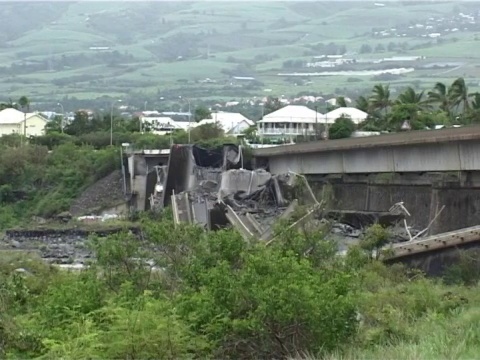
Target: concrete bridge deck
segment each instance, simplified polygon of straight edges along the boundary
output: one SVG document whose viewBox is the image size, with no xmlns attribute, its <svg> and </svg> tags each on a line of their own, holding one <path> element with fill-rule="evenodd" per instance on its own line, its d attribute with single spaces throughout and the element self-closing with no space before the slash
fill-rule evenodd
<svg viewBox="0 0 480 360">
<path fill-rule="evenodd" d="M 465 228 L 436 235 L 426 237 L 418 240 L 395 244 L 394 244 L 384 249 L 389 250 L 389 255 L 385 258 L 388 260 L 393 260 L 417 254 L 443 249 L 466 245 L 467 244 L 480 241 L 480 226 L 472 226 L 474 227 Z"/>
<path fill-rule="evenodd" d="M 329 174 L 340 174 L 425 172 L 475 171 L 480 169 L 480 126 L 469 126 L 469 127 L 435 130 L 415 131 L 359 138 L 320 141 L 253 150 L 253 154 L 259 164 L 268 164 L 270 171 L 275 174 L 284 173 L 291 171 L 308 175 Z"/>
<path fill-rule="evenodd" d="M 326 140 L 309 142 L 291 145 L 283 145 L 272 147 L 252 150 L 255 157 L 272 157 L 286 155 L 300 154 L 345 150 L 349 150 L 380 147 L 405 146 L 423 144 L 434 144 L 461 141 L 480 140 L 480 125 L 452 128 L 436 130 L 426 130 L 387 134 L 365 137 L 331 140 Z"/>
</svg>

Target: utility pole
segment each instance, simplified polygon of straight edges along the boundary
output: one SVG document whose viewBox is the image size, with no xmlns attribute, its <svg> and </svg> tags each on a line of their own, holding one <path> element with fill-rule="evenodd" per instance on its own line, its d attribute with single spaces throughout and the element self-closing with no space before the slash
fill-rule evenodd
<svg viewBox="0 0 480 360">
<path fill-rule="evenodd" d="M 64 133 L 64 117 L 65 119 L 64 112 L 64 108 L 62 104 L 60 103 L 58 103 L 57 106 L 60 106 L 62 110 L 62 114 L 61 123 L 61 133 Z"/>
<path fill-rule="evenodd" d="M 318 115 L 317 109 L 317 105 L 315 105 L 315 139 L 317 142 L 318 138 L 318 124 L 317 113 Z"/>
<path fill-rule="evenodd" d="M 143 131 L 143 119 L 144 118 L 140 117 L 139 121 L 140 125 L 139 123 L 140 129 L 140 133 L 144 132 Z M 147 110 L 147 105 L 148 101 L 145 101 L 144 104 L 144 114 L 143 114 L 145 117 L 145 113 Z"/>
<path fill-rule="evenodd" d="M 188 144 L 192 143 L 191 142 L 191 104 L 188 98 L 185 98 L 181 96 L 178 97 L 181 99 L 183 99 L 187 101 L 188 105 L 188 140 Z"/>
<path fill-rule="evenodd" d="M 328 126 L 328 117 L 326 113 L 325 116 L 325 140 L 328 140 L 329 139 Z"/>
<path fill-rule="evenodd" d="M 110 119 L 111 121 L 110 138 L 110 146 L 114 145 L 113 144 L 113 111 L 115 102 L 116 101 L 112 102 L 111 109 Z M 116 102 L 121 102 L 121 100 L 117 100 Z"/>
</svg>

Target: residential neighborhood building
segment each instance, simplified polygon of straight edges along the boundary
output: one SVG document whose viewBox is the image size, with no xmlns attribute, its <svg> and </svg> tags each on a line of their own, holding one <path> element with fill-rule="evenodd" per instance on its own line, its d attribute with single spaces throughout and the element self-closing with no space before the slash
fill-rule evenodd
<svg viewBox="0 0 480 360">
<path fill-rule="evenodd" d="M 237 136 L 241 134 L 247 129 L 256 124 L 251 120 L 239 113 L 222 112 L 218 111 L 211 114 L 211 118 L 202 120 L 195 125 L 199 126 L 207 124 L 218 124 L 222 128 L 226 135 Z"/>
<path fill-rule="evenodd" d="M 43 135 L 45 131 L 45 127 L 48 120 L 38 112 L 30 113 L 25 113 L 13 108 L 8 108 L 0 111 L 0 136 L 7 135 L 15 133 L 29 137 Z"/>
<path fill-rule="evenodd" d="M 257 134 L 261 137 L 274 137 L 293 138 L 299 136 L 315 135 L 317 129 L 315 125 L 324 122 L 325 116 L 321 113 L 315 111 L 305 106 L 299 105 L 288 105 L 276 111 L 264 116 L 261 120 L 257 122 Z"/>
<path fill-rule="evenodd" d="M 329 123 L 333 123 L 337 118 L 344 116 L 350 118 L 356 125 L 366 120 L 368 114 L 363 111 L 353 107 L 340 107 L 329 112 L 325 114 L 325 122 Z"/>
<path fill-rule="evenodd" d="M 188 122 L 180 122 L 174 121 L 171 117 L 161 116 L 142 116 L 138 119 L 140 119 L 141 127 L 144 132 L 147 128 L 153 133 L 159 135 L 164 135 L 169 133 L 175 130 L 186 130 L 188 127 Z"/>
</svg>

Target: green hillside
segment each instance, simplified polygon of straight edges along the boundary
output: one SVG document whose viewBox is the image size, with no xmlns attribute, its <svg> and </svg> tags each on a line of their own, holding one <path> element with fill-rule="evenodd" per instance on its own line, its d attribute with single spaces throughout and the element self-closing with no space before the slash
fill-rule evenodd
<svg viewBox="0 0 480 360">
<path fill-rule="evenodd" d="M 289 68 L 287 72 L 318 71 L 304 67 L 316 55 L 331 53 L 324 48 L 334 46 L 357 58 L 380 58 L 398 55 L 420 55 L 428 58 L 419 65 L 440 61 L 461 61 L 462 65 L 444 72 L 437 69 L 424 69 L 389 79 L 393 87 L 414 83 L 419 88 L 432 86 L 438 76 L 448 80 L 460 76 L 468 77 L 470 89 L 478 87 L 480 53 L 475 50 L 478 38 L 476 24 L 465 27 L 449 20 L 461 13 L 475 14 L 475 3 L 435 2 L 386 2 L 381 7 L 369 1 L 340 2 L 106 2 L 38 2 L 0 3 L 0 94 L 5 98 L 26 94 L 37 101 L 55 102 L 67 96 L 82 99 L 94 99 L 105 95 L 152 98 L 181 94 L 195 98 L 217 97 L 230 98 L 269 95 L 292 95 L 302 92 L 314 92 L 327 94 L 353 92 L 368 88 L 379 80 L 370 76 L 324 76 L 305 79 L 278 76 L 278 72 L 285 72 L 285 61 L 300 61 L 303 67 Z M 425 24 L 429 17 L 444 18 L 450 29 L 444 31 L 439 39 L 394 33 L 389 29 Z M 255 77 L 255 82 L 232 81 L 233 76 Z M 373 49 L 372 53 L 358 54 L 365 44 Z M 375 36 L 375 31 L 389 30 L 389 35 Z M 410 64 L 398 63 L 392 67 L 406 67 Z M 455 34 L 447 33 L 456 26 Z"/>
</svg>

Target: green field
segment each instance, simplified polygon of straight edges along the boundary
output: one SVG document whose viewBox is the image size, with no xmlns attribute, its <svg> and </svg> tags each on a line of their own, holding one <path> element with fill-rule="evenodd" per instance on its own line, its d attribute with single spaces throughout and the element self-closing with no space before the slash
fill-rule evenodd
<svg viewBox="0 0 480 360">
<path fill-rule="evenodd" d="M 471 89 L 476 89 L 480 76 L 478 44 L 478 33 L 471 29 L 443 35 L 441 43 L 428 38 L 395 36 L 371 37 L 374 29 L 386 30 L 407 24 L 422 24 L 431 16 L 449 18 L 460 12 L 473 13 L 475 4 L 448 2 L 386 2 L 384 7 L 375 6 L 373 2 L 174 2 L 87 2 L 57 3 L 0 3 L 0 16 L 4 19 L 0 25 L 0 93 L 2 98 L 26 95 L 38 102 L 55 102 L 67 96 L 91 100 L 106 95 L 119 95 L 126 99 L 153 98 L 164 92 L 182 94 L 196 98 L 232 99 L 240 88 L 238 97 L 272 95 L 294 95 L 304 91 L 328 95 L 356 95 L 379 81 L 369 76 L 354 76 L 361 80 L 352 81 L 352 76 L 323 76 L 297 82 L 278 76 L 278 72 L 293 71 L 281 68 L 286 60 L 312 61 L 312 46 L 332 43 L 346 47 L 347 52 L 357 58 L 380 58 L 399 55 L 399 50 L 358 55 L 361 45 L 367 44 L 373 48 L 391 43 L 405 42 L 408 46 L 401 51 L 401 55 L 423 55 L 427 62 L 448 61 L 465 63 L 457 69 L 438 69 L 420 70 L 388 81 L 393 88 L 414 84 L 421 88 L 429 88 L 439 79 L 450 82 L 456 77 L 463 76 L 469 79 Z M 248 87 L 243 83 L 230 84 L 233 75 L 254 77 L 260 83 Z M 215 80 L 216 84 L 203 84 L 198 82 L 206 77 Z M 109 47 L 108 51 L 91 50 L 90 47 Z"/>
</svg>

